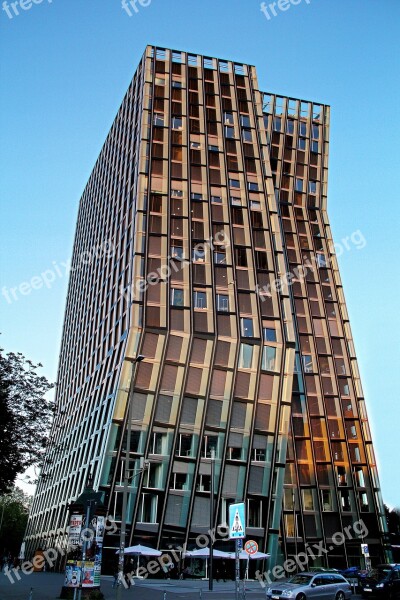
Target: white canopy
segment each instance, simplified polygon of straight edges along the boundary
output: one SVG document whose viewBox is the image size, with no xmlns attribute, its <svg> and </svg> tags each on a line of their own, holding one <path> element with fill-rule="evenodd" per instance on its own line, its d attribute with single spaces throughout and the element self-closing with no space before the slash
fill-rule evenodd
<svg viewBox="0 0 400 600">
<path fill-rule="evenodd" d="M 250 555 L 246 552 L 243 550 L 239 553 L 239 557 L 241 560 L 256 559 L 264 559 L 270 557 L 270 554 L 263 553 L 261 552 L 257 552 L 251 555 Z M 229 558 L 233 559 L 237 558 L 236 557 L 235 553 L 230 553 L 230 554 Z"/>
<path fill-rule="evenodd" d="M 124 554 L 140 555 L 147 556 L 161 556 L 162 554 L 161 552 L 152 548 L 144 546 L 140 544 L 134 546 L 128 547 L 124 549 Z M 119 555 L 119 550 L 115 553 Z"/>
<path fill-rule="evenodd" d="M 210 551 L 209 546 L 205 548 L 199 549 L 191 551 L 186 551 L 185 556 L 193 558 L 209 558 L 210 556 Z M 224 558 L 229 559 L 230 557 L 230 553 L 221 551 L 214 548 L 213 553 L 213 557 L 216 558 Z"/>
</svg>

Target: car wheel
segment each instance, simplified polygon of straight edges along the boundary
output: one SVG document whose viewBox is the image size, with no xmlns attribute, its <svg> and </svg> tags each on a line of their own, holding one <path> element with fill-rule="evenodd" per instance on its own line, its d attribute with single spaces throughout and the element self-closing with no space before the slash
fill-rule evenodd
<svg viewBox="0 0 400 600">
<path fill-rule="evenodd" d="M 345 600 L 345 594 L 342 592 L 338 592 L 336 595 L 335 600 Z"/>
<path fill-rule="evenodd" d="M 296 600 L 306 600 L 306 598 L 305 594 L 302 593 L 300 594 L 297 596 L 296 595 Z"/>
</svg>

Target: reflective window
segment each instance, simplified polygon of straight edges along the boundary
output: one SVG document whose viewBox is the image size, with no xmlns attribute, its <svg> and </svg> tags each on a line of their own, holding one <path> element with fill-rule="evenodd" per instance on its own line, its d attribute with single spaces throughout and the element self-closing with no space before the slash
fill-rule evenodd
<svg viewBox="0 0 400 600">
<path fill-rule="evenodd" d="M 254 332 L 253 321 L 251 318 L 241 318 L 240 322 L 241 326 L 241 335 L 244 337 L 252 337 L 254 336 Z"/>
<path fill-rule="evenodd" d="M 206 309 L 207 307 L 207 296 L 205 292 L 202 292 L 196 291 L 195 290 L 193 299 L 194 303 L 194 308 L 199 309 Z"/>
<path fill-rule="evenodd" d="M 271 346 L 264 346 L 263 348 L 262 363 L 262 369 L 265 370 L 270 371 L 274 371 L 276 367 L 276 348 Z"/>
<path fill-rule="evenodd" d="M 171 288 L 171 305 L 176 306 L 184 306 L 184 293 L 183 289 Z"/>
<path fill-rule="evenodd" d="M 221 312 L 229 312 L 229 295 L 217 294 L 217 310 Z"/>
<path fill-rule="evenodd" d="M 253 352 L 254 348 L 252 345 L 246 344 L 241 344 L 240 347 L 239 360 L 238 367 L 241 368 L 245 368 L 250 369 L 252 366 Z"/>
</svg>

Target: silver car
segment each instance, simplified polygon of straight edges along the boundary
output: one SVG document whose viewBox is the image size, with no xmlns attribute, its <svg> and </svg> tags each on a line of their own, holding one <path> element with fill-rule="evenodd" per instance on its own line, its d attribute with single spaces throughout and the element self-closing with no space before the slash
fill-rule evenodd
<svg viewBox="0 0 400 600">
<path fill-rule="evenodd" d="M 350 598 L 352 594 L 350 586 L 348 582 L 342 575 L 333 573 L 302 573 L 294 576 L 284 582 L 271 584 L 267 591 L 266 597 L 271 600 L 282 600 L 288 598 L 292 598 L 296 600 L 306 600 L 313 598 L 320 600 L 346 600 Z"/>
</svg>

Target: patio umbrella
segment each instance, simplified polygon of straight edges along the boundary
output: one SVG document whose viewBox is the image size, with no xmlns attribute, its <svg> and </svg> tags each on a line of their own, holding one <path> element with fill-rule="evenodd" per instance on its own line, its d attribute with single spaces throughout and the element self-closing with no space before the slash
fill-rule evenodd
<svg viewBox="0 0 400 600">
<path fill-rule="evenodd" d="M 125 548 L 124 553 L 125 554 L 130 554 L 146 556 L 161 556 L 162 554 L 161 552 L 155 549 L 138 544 L 138 545 L 133 546 Z M 119 551 L 117 551 L 118 555 Z"/>
<path fill-rule="evenodd" d="M 155 556 L 159 557 L 163 554 L 161 552 L 152 548 L 148 547 L 139 544 L 134 546 L 128 547 L 124 549 L 124 555 L 136 555 L 137 557 L 136 577 L 139 578 L 138 572 L 139 570 L 139 566 L 140 556 Z M 119 550 L 115 553 L 119 555 Z"/>
<path fill-rule="evenodd" d="M 205 547 L 207 548 L 198 549 L 193 551 L 186 551 L 184 555 L 190 557 L 195 558 L 209 558 L 210 554 L 210 550 L 209 547 Z M 213 557 L 216 558 L 226 558 L 226 559 L 230 558 L 230 553 L 221 551 L 216 549 L 213 549 Z"/>
<path fill-rule="evenodd" d="M 210 556 L 210 551 L 209 546 L 205 548 L 199 549 L 191 551 L 186 551 L 185 556 L 192 558 L 199 558 L 207 560 L 205 565 L 206 567 L 205 579 L 208 579 L 208 560 Z M 224 552 L 213 548 L 213 558 L 217 558 L 222 559 L 224 558 L 229 559 L 230 557 L 230 553 Z"/>
</svg>

